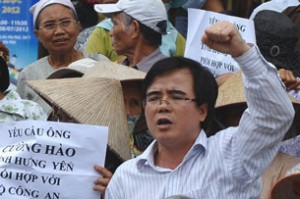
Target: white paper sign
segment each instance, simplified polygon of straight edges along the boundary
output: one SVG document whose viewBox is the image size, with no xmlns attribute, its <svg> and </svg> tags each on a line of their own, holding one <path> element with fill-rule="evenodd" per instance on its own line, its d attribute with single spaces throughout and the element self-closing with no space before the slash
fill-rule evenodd
<svg viewBox="0 0 300 199">
<path fill-rule="evenodd" d="M 95 164 L 104 165 L 108 134 L 108 128 L 99 126 L 78 124 L 37 121 L 23 121 L 21 122 L 16 122 L 0 124 L 0 198 L 11 199 L 71 199 L 77 199 L 81 198 L 90 199 L 100 199 L 100 194 L 93 190 L 94 182 L 99 175 L 94 171 L 93 167 Z"/>
<path fill-rule="evenodd" d="M 236 17 L 231 16 L 214 12 L 211 12 L 198 9 L 188 9 L 188 31 L 186 45 L 185 53 L 185 57 L 190 58 L 201 63 L 203 66 L 208 67 L 215 77 L 226 73 L 230 73 L 235 72 L 239 70 L 238 64 L 234 61 L 230 55 L 221 53 L 216 51 L 209 48 L 200 41 L 202 37 L 206 28 L 220 21 L 228 21 L 235 24 L 242 36 L 244 40 L 248 43 L 256 44 L 256 40 L 254 24 L 252 20 Z"/>
</svg>

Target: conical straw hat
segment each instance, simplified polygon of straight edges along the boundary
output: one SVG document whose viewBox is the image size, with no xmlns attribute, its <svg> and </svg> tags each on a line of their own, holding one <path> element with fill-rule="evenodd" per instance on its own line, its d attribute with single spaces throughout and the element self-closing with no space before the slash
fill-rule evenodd
<svg viewBox="0 0 300 199">
<path fill-rule="evenodd" d="M 242 79 L 242 75 L 241 71 L 235 73 L 219 87 L 219 92 L 215 107 L 218 111 L 219 108 L 225 107 L 242 104 L 246 104 L 246 101 L 244 88 Z M 287 139 L 295 136 L 299 134 L 300 134 L 300 101 L 293 97 L 287 94 L 289 97 L 294 106 L 295 111 L 295 115 L 293 123 L 293 125 L 295 132 L 289 131 L 291 132 L 287 133 L 284 139 Z"/>
<path fill-rule="evenodd" d="M 287 175 L 287 173 L 291 171 L 292 168 L 300 162 L 300 160 L 298 157 L 287 154 L 282 152 L 278 152 L 272 162 L 264 172 L 262 176 L 262 192 L 260 198 L 265 199 L 270 199 L 271 191 L 275 184 Z M 274 199 L 276 198 L 271 198 Z"/>
<path fill-rule="evenodd" d="M 62 79 L 38 80 L 27 81 L 28 85 L 47 101 L 63 110 L 67 115 L 79 123 L 97 125 L 109 126 L 108 148 L 118 155 L 122 160 L 126 160 L 131 157 L 130 152 L 129 135 L 126 116 L 121 84 L 118 80 L 103 78 L 66 78 Z"/>
<path fill-rule="evenodd" d="M 134 80 L 143 80 L 146 74 L 146 73 L 130 67 L 111 62 L 101 61 L 99 61 L 94 64 L 95 65 L 88 70 L 87 70 L 83 76 L 83 78 L 94 77 L 100 77 L 113 78 L 121 81 Z"/>
<path fill-rule="evenodd" d="M 86 58 L 88 59 L 83 59 L 75 62 L 71 64 L 67 67 L 59 69 L 50 74 L 47 79 L 53 79 L 69 77 L 79 77 L 83 76 L 84 78 L 91 77 L 98 77 L 113 78 L 122 81 L 139 80 L 143 80 L 146 74 L 146 73 L 143 72 L 123 65 L 112 62 L 106 61 L 96 61 Z"/>
<path fill-rule="evenodd" d="M 293 167 L 289 172 L 288 170 L 286 177 L 283 178 L 276 183 L 273 188 L 271 192 L 271 198 L 274 199 L 299 199 L 300 197 L 300 163 L 299 163 Z"/>
<path fill-rule="evenodd" d="M 215 107 L 216 108 L 217 108 L 230 105 L 242 103 L 246 103 L 245 93 L 242 79 L 242 75 L 241 71 L 239 71 L 235 73 L 219 87 L 219 92 Z M 289 95 L 288 95 L 291 101 L 294 105 L 300 105 L 300 101 L 293 97 Z"/>
<path fill-rule="evenodd" d="M 82 106 L 83 103 L 77 100 L 75 96 L 70 95 L 68 100 L 63 99 L 64 93 L 73 92 L 74 88 L 72 87 L 82 86 L 86 88 L 78 88 L 78 95 L 86 99 L 87 104 L 94 99 L 93 95 L 98 95 L 101 93 L 106 93 L 105 89 L 101 88 L 106 86 L 99 83 L 90 84 L 88 80 L 81 80 L 84 79 L 95 79 L 103 77 L 119 80 L 121 83 L 129 81 L 134 81 L 139 84 L 144 78 L 146 74 L 143 72 L 126 66 L 111 62 L 103 61 L 95 61 L 87 59 L 83 59 L 69 65 L 68 67 L 57 70 L 48 77 L 51 82 L 47 82 L 48 80 L 28 81 L 30 87 L 31 87 L 47 101 L 51 104 L 61 108 L 64 112 L 77 121 L 81 123 L 94 124 L 94 122 L 88 121 L 76 114 L 85 114 L 90 115 L 91 119 L 96 120 L 96 124 L 105 125 L 108 123 L 98 122 L 98 117 L 93 117 L 93 114 L 86 111 L 91 109 L 86 107 L 77 111 L 72 107 Z M 128 134 L 128 136 L 124 138 L 123 136 L 117 136 L 119 131 L 115 131 L 109 134 L 108 148 L 112 148 L 113 154 L 109 149 L 106 162 L 113 162 L 114 166 L 130 158 L 128 148 L 129 148 L 129 140 L 130 136 L 128 131 L 127 120 L 125 119 L 126 124 L 122 131 L 123 135 Z M 81 79 L 77 78 L 72 81 L 77 84 L 68 83 L 67 88 L 63 90 L 61 85 L 65 84 L 69 81 L 62 81 L 58 78 L 81 77 L 85 76 Z M 116 163 L 115 158 L 115 153 L 122 159 Z M 121 95 L 117 100 L 120 104 L 119 100 L 123 100 L 123 96 L 121 91 Z M 98 107 L 104 107 L 107 105 L 98 103 Z M 128 143 L 128 144 L 115 144 L 122 141 Z M 115 121 L 110 124 L 116 124 L 123 121 Z M 122 111 L 114 112 L 116 114 L 119 112 L 125 113 L 124 107 Z M 59 101 L 63 101 L 66 103 L 56 103 Z M 95 106 L 93 110 L 97 110 L 99 108 Z M 98 87 L 101 86 L 100 88 L 89 88 L 92 87 Z M 82 90 L 88 92 L 83 94 Z M 88 91 L 92 89 L 96 92 Z M 123 107 L 124 105 L 124 101 L 122 101 Z M 69 106 L 68 110 L 65 106 Z M 53 81 L 54 78 L 58 81 Z M 55 99 L 52 97 L 55 96 Z"/>
<path fill-rule="evenodd" d="M 219 87 L 218 92 L 218 96 L 216 102 L 215 108 L 219 108 L 221 107 L 235 104 L 246 103 L 246 101 L 244 89 L 242 79 L 242 73 L 239 71 L 234 74 Z"/>
</svg>

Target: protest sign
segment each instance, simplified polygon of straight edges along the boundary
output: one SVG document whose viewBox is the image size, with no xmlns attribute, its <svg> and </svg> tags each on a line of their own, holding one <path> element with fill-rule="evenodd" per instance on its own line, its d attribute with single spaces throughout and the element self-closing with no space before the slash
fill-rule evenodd
<svg viewBox="0 0 300 199">
<path fill-rule="evenodd" d="M 243 38 L 247 43 L 251 43 L 256 44 L 255 30 L 253 21 L 248 19 L 241 18 L 227 15 L 214 12 L 206 11 L 198 9 L 188 9 L 188 31 L 186 45 L 185 53 L 185 57 L 190 58 L 201 63 L 203 66 L 208 67 L 215 77 L 222 75 L 222 74 L 236 72 L 239 68 L 238 64 L 234 61 L 230 55 L 221 53 L 209 48 L 209 47 L 202 43 L 201 39 L 203 35 L 206 28 L 220 21 L 228 21 L 235 24 L 241 34 Z"/>
<path fill-rule="evenodd" d="M 99 126 L 78 124 L 38 121 L 23 121 L 0 124 L 0 131 L 1 135 L 0 146 L 0 198 L 11 199 L 26 198 L 49 199 L 72 199 L 77 198 L 100 199 L 100 193 L 93 191 L 94 181 L 100 176 L 93 169 L 94 164 L 104 165 L 108 134 L 108 128 Z"/>
</svg>

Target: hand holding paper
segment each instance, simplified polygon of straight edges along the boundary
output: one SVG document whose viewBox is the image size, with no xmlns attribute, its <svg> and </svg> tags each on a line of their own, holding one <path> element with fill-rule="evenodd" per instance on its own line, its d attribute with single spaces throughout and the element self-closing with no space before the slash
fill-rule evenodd
<svg viewBox="0 0 300 199">
<path fill-rule="evenodd" d="M 202 42 L 208 46 L 209 47 L 213 49 L 226 54 L 230 54 L 232 57 L 236 57 L 240 56 L 245 53 L 250 49 L 250 46 L 244 41 L 235 25 L 226 21 L 221 21 L 211 26 L 206 29 L 202 38 Z"/>
<path fill-rule="evenodd" d="M 113 174 L 107 169 L 104 167 L 98 166 L 100 165 L 95 165 L 94 168 L 101 176 L 102 177 L 97 178 L 95 182 L 94 183 L 94 189 L 95 191 L 99 191 L 102 195 L 104 199 L 105 198 L 104 194 L 105 194 L 106 187 L 107 187 L 109 182 L 112 177 Z"/>
</svg>

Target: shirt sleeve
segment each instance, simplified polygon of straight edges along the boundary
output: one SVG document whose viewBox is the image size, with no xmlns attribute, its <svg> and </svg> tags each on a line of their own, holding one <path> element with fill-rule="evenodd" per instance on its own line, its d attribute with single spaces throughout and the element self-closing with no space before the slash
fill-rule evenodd
<svg viewBox="0 0 300 199">
<path fill-rule="evenodd" d="M 233 169 L 234 175 L 241 177 L 242 180 L 250 180 L 259 177 L 266 168 L 271 162 L 275 156 L 278 150 L 280 142 L 292 123 L 294 115 L 294 110 L 291 102 L 278 75 L 277 70 L 263 58 L 256 46 L 253 46 L 247 53 L 239 57 L 235 58 L 243 72 L 243 80 L 248 108 L 243 114 L 236 132 L 232 141 L 233 165 Z"/>
<path fill-rule="evenodd" d="M 92 32 L 90 36 L 88 37 L 87 42 L 85 49 L 85 52 L 88 53 L 100 53 L 104 55 L 106 55 L 105 49 L 103 47 L 103 40 L 101 32 L 101 28 L 97 27 L 92 31 Z"/>
</svg>

